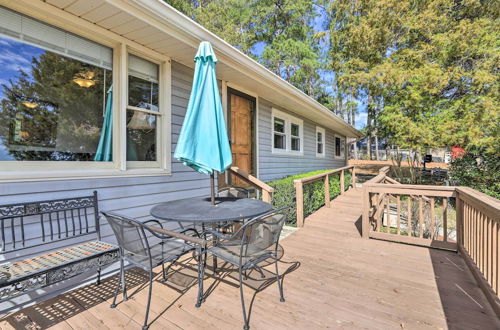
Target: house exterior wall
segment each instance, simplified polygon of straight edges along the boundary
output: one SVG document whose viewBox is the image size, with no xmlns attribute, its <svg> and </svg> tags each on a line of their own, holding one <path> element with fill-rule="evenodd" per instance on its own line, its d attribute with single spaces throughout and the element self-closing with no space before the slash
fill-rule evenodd
<svg viewBox="0 0 500 330">
<path fill-rule="evenodd" d="M 167 176 L 121 177 L 51 181 L 47 182 L 37 181 L 24 182 L 0 183 L 0 204 L 5 204 L 91 195 L 94 190 L 98 190 L 99 208 L 103 211 L 112 211 L 143 220 L 150 218 L 149 213 L 151 207 L 158 203 L 170 200 L 200 196 L 205 196 L 209 194 L 209 180 L 207 176 L 198 173 L 172 158 L 172 174 Z M 192 82 L 193 70 L 172 61 L 172 129 L 171 150 L 174 151 L 188 103 Z M 68 289 L 87 282 L 91 278 L 95 277 L 95 273 L 86 273 L 48 288 L 17 297 L 11 300 L 0 303 L 0 314 L 7 312 L 13 308 L 18 308 L 34 299 L 40 300 L 55 295 Z M 28 258 L 38 255 L 42 252 L 41 247 L 37 247 L 12 253 L 0 254 L 0 263 L 13 260 Z M 43 247 L 43 251 L 60 248 L 95 239 L 95 235 L 90 235 L 81 238 L 54 243 Z M 115 238 L 109 226 L 105 220 L 101 218 L 102 239 L 107 242 L 115 242 Z M 104 276 L 115 269 L 115 265 L 104 270 Z"/>
<path fill-rule="evenodd" d="M 330 169 L 342 167 L 346 165 L 345 157 L 341 158 L 334 158 L 334 150 L 335 132 L 329 129 L 325 129 L 325 157 L 316 157 L 316 126 L 322 126 L 306 118 L 292 114 L 296 118 L 303 120 L 303 144 L 304 150 L 303 155 L 281 154 L 272 153 L 272 107 L 282 112 L 289 113 L 288 111 L 264 99 L 259 98 L 258 107 L 258 158 L 259 170 L 258 175 L 261 180 L 267 181 L 284 177 L 290 175 L 298 174 L 316 170 Z"/>
</svg>

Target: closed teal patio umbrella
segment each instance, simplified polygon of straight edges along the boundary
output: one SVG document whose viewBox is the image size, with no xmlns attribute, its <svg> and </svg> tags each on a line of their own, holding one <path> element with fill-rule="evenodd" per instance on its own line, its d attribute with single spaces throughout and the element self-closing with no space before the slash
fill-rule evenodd
<svg viewBox="0 0 500 330">
<path fill-rule="evenodd" d="M 205 41 L 200 43 L 198 51 L 195 57 L 195 68 L 192 88 L 187 110 L 175 152 L 174 156 L 186 165 L 203 174 L 211 174 L 211 190 L 212 204 L 214 204 L 214 171 L 223 172 L 232 164 L 232 157 L 216 76 L 215 66 L 217 59 L 210 43 Z"/>
</svg>

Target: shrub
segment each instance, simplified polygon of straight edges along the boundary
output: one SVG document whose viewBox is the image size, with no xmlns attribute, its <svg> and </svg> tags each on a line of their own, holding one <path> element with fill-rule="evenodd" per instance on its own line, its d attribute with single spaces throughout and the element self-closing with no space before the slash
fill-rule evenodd
<svg viewBox="0 0 500 330">
<path fill-rule="evenodd" d="M 467 186 L 478 190 L 493 197 L 500 199 L 500 162 L 498 154 L 487 153 L 483 153 L 479 151 L 472 151 L 467 153 L 461 158 L 453 160 L 450 167 L 449 174 L 452 184 Z"/>
<path fill-rule="evenodd" d="M 272 200 L 273 209 L 288 206 L 293 206 L 288 213 L 287 224 L 292 225 L 296 225 L 296 209 L 294 180 L 311 176 L 317 174 L 326 172 L 331 170 L 320 170 L 286 177 L 281 179 L 271 181 L 267 183 L 275 189 Z M 323 179 L 315 182 L 306 184 L 304 186 L 304 217 L 306 217 L 323 206 L 324 204 L 324 192 Z M 329 177 L 330 196 L 331 200 L 340 194 L 340 182 L 338 173 Z M 348 188 L 351 182 L 351 177 L 348 172 L 344 172 L 345 186 L 346 190 Z"/>
</svg>

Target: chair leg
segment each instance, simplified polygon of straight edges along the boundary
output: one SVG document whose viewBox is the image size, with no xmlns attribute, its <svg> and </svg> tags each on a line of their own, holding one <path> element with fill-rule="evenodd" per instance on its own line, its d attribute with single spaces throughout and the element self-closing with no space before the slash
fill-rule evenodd
<svg viewBox="0 0 500 330">
<path fill-rule="evenodd" d="M 197 301 L 195 305 L 198 309 L 201 305 L 203 301 L 203 291 L 204 271 L 204 259 L 205 257 L 206 259 L 206 254 L 204 258 L 204 255 L 205 253 L 201 251 L 197 251 L 199 252 L 198 259 L 198 290 Z"/>
<path fill-rule="evenodd" d="M 116 306 L 116 299 L 121 285 L 122 279 L 122 273 L 123 269 L 120 263 L 120 272 L 117 280 L 117 284 L 115 289 L 113 301 L 111 305 L 110 306 L 111 308 L 115 308 Z"/>
<path fill-rule="evenodd" d="M 149 287 L 148 300 L 146 309 L 146 313 L 143 327 L 141 328 L 144 330 L 148 329 L 148 325 L 147 324 L 150 307 L 152 292 L 153 279 L 153 275 L 152 270 L 150 270 L 149 275 Z"/>
<path fill-rule="evenodd" d="M 96 285 L 100 285 L 101 281 L 101 268 L 99 267 L 97 271 L 97 274 Z"/>
<path fill-rule="evenodd" d="M 124 266 L 124 261 L 125 260 L 121 259 L 121 278 L 123 297 L 123 301 L 127 301 L 128 300 L 127 293 L 126 282 L 126 278 Z"/>
<path fill-rule="evenodd" d="M 248 330 L 250 328 L 249 324 L 249 320 L 248 320 L 246 311 L 244 299 L 243 284 L 243 272 L 240 266 L 239 271 L 239 279 L 240 291 L 240 295 L 242 307 L 243 316 L 244 320 L 244 324 L 243 328 L 244 330 Z"/>
<path fill-rule="evenodd" d="M 278 268 L 278 259 L 279 258 L 275 257 L 276 276 L 276 280 L 277 279 L 280 296 L 280 300 L 281 302 L 285 302 L 285 300 L 283 290 L 283 281 L 281 280 L 280 279 Z"/>
</svg>

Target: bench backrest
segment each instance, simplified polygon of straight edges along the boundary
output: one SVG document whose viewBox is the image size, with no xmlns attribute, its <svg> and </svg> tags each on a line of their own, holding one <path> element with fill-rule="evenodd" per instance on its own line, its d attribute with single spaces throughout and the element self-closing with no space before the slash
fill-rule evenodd
<svg viewBox="0 0 500 330">
<path fill-rule="evenodd" d="M 97 193 L 95 190 L 92 195 L 80 197 L 13 204 L 5 205 L 0 205 L 0 253 L 9 252 L 90 234 L 96 234 L 98 239 L 100 239 L 99 217 Z"/>
</svg>

